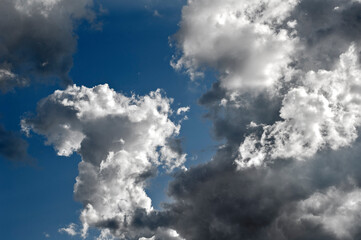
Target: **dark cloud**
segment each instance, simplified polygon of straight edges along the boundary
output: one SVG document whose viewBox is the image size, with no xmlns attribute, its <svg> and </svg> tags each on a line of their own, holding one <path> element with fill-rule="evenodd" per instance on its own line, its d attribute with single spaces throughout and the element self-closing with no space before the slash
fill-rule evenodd
<svg viewBox="0 0 361 240">
<path fill-rule="evenodd" d="M 165 210 L 147 214 L 145 210 L 138 209 L 130 226 L 141 229 L 155 230 L 162 227 L 168 227 L 174 229 L 184 238 L 188 240 L 218 239 L 255 239 L 259 240 L 274 239 L 358 239 L 361 229 L 358 222 L 361 218 L 355 210 L 359 210 L 361 206 L 358 202 L 360 182 L 360 170 L 358 157 L 360 153 L 360 141 L 354 147 L 334 152 L 330 151 L 322 152 L 309 161 L 284 161 L 268 168 L 251 168 L 238 171 L 233 163 L 235 149 L 227 147 L 219 150 L 211 162 L 194 167 L 185 172 L 177 174 L 170 184 L 168 193 L 174 200 L 163 205 Z M 337 211 L 348 209 L 347 201 L 351 202 L 358 207 L 350 211 L 347 217 L 356 221 L 342 225 L 344 216 Z M 329 225 L 328 218 L 343 226 L 337 226 Z M 345 229 L 349 229 L 348 236 L 340 234 Z M 350 179 L 356 180 L 350 184 Z"/>
<path fill-rule="evenodd" d="M 350 0 L 341 1 L 335 0 L 304 0 L 299 3 L 291 14 L 289 20 L 295 19 L 297 22 L 295 29 L 303 47 L 299 52 L 300 56 L 297 58 L 298 66 L 304 70 L 313 70 L 324 69 L 328 70 L 333 67 L 335 63 L 338 59 L 341 53 L 345 52 L 353 41 L 359 44 L 361 35 L 361 2 Z"/>
<path fill-rule="evenodd" d="M 225 138 L 228 142 L 228 144 L 240 144 L 244 139 L 245 134 L 256 131 L 254 127 L 248 126 L 252 122 L 256 124 L 271 124 L 280 119 L 279 115 L 279 111 L 281 107 L 282 97 L 280 96 L 269 94 L 265 92 L 259 94 L 245 93 L 232 99 L 227 95 L 225 90 L 220 87 L 220 83 L 218 81 L 211 86 L 213 87 L 199 99 L 199 104 L 206 107 L 209 111 L 205 116 L 213 121 L 213 133 L 215 138 L 220 140 Z M 263 130 L 260 127 L 259 130 Z"/>
<path fill-rule="evenodd" d="M 1 7 L 0 10 L 0 89 L 3 93 L 17 87 L 22 87 L 29 84 L 33 81 L 43 81 L 51 79 L 60 79 L 64 86 L 72 82 L 68 75 L 73 63 L 72 56 L 76 48 L 76 37 L 73 31 L 77 20 L 86 19 L 90 21 L 94 20 L 94 14 L 90 9 L 92 6 L 92 0 L 81 0 L 76 2 L 67 0 L 48 1 L 46 0 L 25 1 L 15 0 L 0 0 Z"/>
</svg>

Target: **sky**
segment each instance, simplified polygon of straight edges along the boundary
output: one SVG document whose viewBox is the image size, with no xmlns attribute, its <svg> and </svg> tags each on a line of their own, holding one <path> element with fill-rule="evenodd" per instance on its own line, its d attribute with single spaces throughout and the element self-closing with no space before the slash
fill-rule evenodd
<svg viewBox="0 0 361 240">
<path fill-rule="evenodd" d="M 244 239 L 255 240 L 278 239 L 353 240 L 361 237 L 361 174 L 360 170 L 361 82 L 361 1 L 357 0 L 137 0 L 0 0 L 0 228 L 1 238 L 15 240 L 31 239 L 162 240 Z"/>
</svg>

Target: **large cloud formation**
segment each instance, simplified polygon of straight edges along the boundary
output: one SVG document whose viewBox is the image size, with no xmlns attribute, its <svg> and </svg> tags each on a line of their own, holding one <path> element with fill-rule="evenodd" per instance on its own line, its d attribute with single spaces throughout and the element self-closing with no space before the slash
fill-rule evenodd
<svg viewBox="0 0 361 240">
<path fill-rule="evenodd" d="M 359 211 L 361 206 L 359 161 L 360 89 L 360 19 L 360 1 L 313 1 L 309 0 L 291 1 L 228 1 L 211 1 L 193 0 L 184 6 L 180 31 L 174 36 L 181 55 L 171 63 L 177 69 L 184 69 L 193 76 L 201 76 L 204 69 L 211 68 L 219 72 L 219 81 L 206 93 L 202 96 L 199 102 L 210 110 L 208 117 L 214 121 L 214 134 L 217 138 L 226 140 L 211 161 L 179 174 L 169 186 L 169 194 L 176 200 L 164 206 L 165 210 L 160 213 L 166 221 L 157 221 L 164 226 L 170 226 L 186 239 L 359 239 L 361 232 Z M 260 34 L 256 30 L 261 28 L 265 30 Z M 145 219 L 143 225 L 150 225 Z"/>
<path fill-rule="evenodd" d="M 38 81 L 42 79 L 59 78 L 66 85 L 71 82 L 68 74 L 72 66 L 72 56 L 76 47 L 76 39 L 73 30 L 77 20 L 84 19 L 93 20 L 95 16 L 91 9 L 93 2 L 92 0 L 81 0 L 77 1 L 65 0 L 1 0 L 0 17 L 0 91 L 5 92 L 11 90 L 15 87 L 24 87 L 34 80 Z"/>
<path fill-rule="evenodd" d="M 30 129 L 47 137 L 47 144 L 53 145 L 59 155 L 68 156 L 75 152 L 81 155 L 82 160 L 79 164 L 79 175 L 76 180 L 74 191 L 76 200 L 83 202 L 84 208 L 81 214 L 83 229 L 82 236 L 86 235 L 89 226 L 98 227 L 106 230 L 101 234 L 105 235 L 110 231 L 116 236 L 123 238 L 131 238 L 140 237 L 150 233 L 132 230 L 131 222 L 137 209 L 143 209 L 148 213 L 153 210 L 151 202 L 144 189 L 148 179 L 156 174 L 157 166 L 162 166 L 169 171 L 182 166 L 186 156 L 175 147 L 174 138 L 179 132 L 180 126 L 172 122 L 169 117 L 172 112 L 170 106 L 171 100 L 162 96 L 160 90 L 155 91 L 144 97 L 131 96 L 127 97 L 111 89 L 106 85 L 100 85 L 93 88 L 79 87 L 73 85 L 62 91 L 58 90 L 40 102 L 37 109 L 37 115 L 33 118 L 24 119 L 21 125 L 27 133 Z"/>
<path fill-rule="evenodd" d="M 216 134 L 228 138 L 227 127 L 232 127 L 231 131 L 242 133 L 237 144 L 241 143 L 237 162 L 240 167 L 262 165 L 266 159 L 285 158 L 294 158 L 303 159 L 311 156 L 324 147 L 334 149 L 352 144 L 357 137 L 357 128 L 360 123 L 360 109 L 359 90 L 361 82 L 359 78 L 360 72 L 358 55 L 359 43 L 359 11 L 361 5 L 359 1 L 256 1 L 201 1 L 191 1 L 184 8 L 180 31 L 176 35 L 177 42 L 182 54 L 174 66 L 178 68 L 184 67 L 192 74 L 202 70 L 202 66 L 211 67 L 220 73 L 219 83 L 215 84 L 212 89 L 201 98 L 200 103 L 211 108 L 211 115 L 215 120 Z M 226 123 L 220 124 L 219 118 L 225 115 Z M 282 35 L 283 42 L 274 42 Z M 244 134 L 249 135 L 242 144 Z M 237 117 L 240 124 L 233 124 Z M 267 101 L 271 103 L 267 107 L 263 106 Z M 253 34 L 259 30 L 262 34 Z M 233 126 L 226 126 L 228 121 Z M 256 109 L 263 109 L 262 113 Z M 251 115 L 250 117 L 240 115 Z"/>
<path fill-rule="evenodd" d="M 224 141 L 211 161 L 176 173 L 167 193 L 174 200 L 163 205 L 163 210 L 152 210 L 149 198 L 144 194 L 145 179 L 152 174 L 152 167 L 159 165 L 158 157 L 165 166 L 180 166 L 185 158 L 166 140 L 180 129 L 168 120 L 169 108 L 163 115 L 156 104 L 146 105 L 146 99 L 153 99 L 152 103 L 167 101 L 155 93 L 135 101 L 139 111 L 131 111 L 133 104 L 109 104 L 116 94 L 103 85 L 91 89 L 74 87 L 55 93 L 40 103 L 37 118 L 24 120 L 23 126 L 46 136 L 48 143 L 54 145 L 60 155 L 68 155 L 77 150 L 82 156 L 75 192 L 78 199 L 85 204 L 81 218 L 85 227 L 92 226 L 102 229 L 101 240 L 111 236 L 122 239 L 150 239 L 154 240 L 183 239 L 191 240 L 236 239 L 264 240 L 269 239 L 347 240 L 361 238 L 361 171 L 359 130 L 361 105 L 360 96 L 360 16 L 361 2 L 354 0 L 262 0 L 258 1 L 214 0 L 190 0 L 183 9 L 179 32 L 174 37 L 180 54 L 171 61 L 174 68 L 185 70 L 194 79 L 203 75 L 203 71 L 211 68 L 217 72 L 219 79 L 198 102 L 210 110 L 208 116 L 213 122 L 214 137 Z M 157 129 L 163 133 L 155 139 L 152 134 L 144 136 L 144 129 Z M 152 113 L 139 122 L 133 122 L 150 109 Z M 159 124 L 159 113 L 168 124 Z M 126 120 L 119 116 L 118 108 L 126 116 Z M 142 138 L 137 137 L 142 130 Z"/>
</svg>

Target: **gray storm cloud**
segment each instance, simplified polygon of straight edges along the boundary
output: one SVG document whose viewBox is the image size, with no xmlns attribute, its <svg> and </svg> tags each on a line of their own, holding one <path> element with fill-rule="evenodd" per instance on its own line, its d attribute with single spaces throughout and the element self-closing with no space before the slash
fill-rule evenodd
<svg viewBox="0 0 361 240">
<path fill-rule="evenodd" d="M 33 81 L 44 81 L 52 78 L 61 79 L 62 83 L 66 85 L 72 82 L 71 81 L 68 74 L 72 66 L 72 56 L 76 48 L 76 39 L 74 33 L 74 29 L 76 22 L 84 19 L 91 21 L 94 19 L 95 15 L 91 8 L 93 4 L 93 0 L 81 0 L 77 1 L 63 0 L 1 0 L 0 17 L 0 91 L 5 92 L 9 91 L 16 87 L 23 87 L 28 85 Z"/>
<path fill-rule="evenodd" d="M 202 77 L 204 69 L 214 69 L 218 74 L 218 81 L 199 99 L 199 103 L 209 110 L 207 117 L 213 121 L 214 137 L 225 142 L 210 161 L 174 174 L 174 179 L 169 183 L 168 194 L 173 200 L 164 204 L 162 210 L 153 210 L 151 200 L 144 191 L 148 177 L 153 176 L 155 167 L 164 166 L 171 170 L 182 165 L 185 160 L 177 142 L 170 139 L 179 133 L 179 126 L 170 121 L 169 100 L 156 91 L 144 97 L 126 97 L 113 91 L 106 85 L 89 88 L 72 86 L 64 91 L 57 91 L 39 103 L 36 117 L 23 120 L 24 131 L 32 130 L 47 137 L 47 144 L 52 144 L 59 154 L 67 156 L 76 151 L 82 156 L 74 196 L 85 205 L 81 215 L 84 237 L 88 227 L 98 227 L 102 232 L 98 239 L 138 239 L 165 240 L 176 239 L 199 240 L 221 239 L 230 240 L 246 239 L 255 240 L 277 239 L 338 240 L 360 239 L 361 173 L 359 129 L 360 121 L 360 36 L 361 2 L 354 0 L 287 0 L 242 0 L 190 0 L 183 9 L 179 32 L 173 37 L 181 55 L 175 56 L 171 64 L 175 69 L 187 72 L 193 80 Z"/>
</svg>

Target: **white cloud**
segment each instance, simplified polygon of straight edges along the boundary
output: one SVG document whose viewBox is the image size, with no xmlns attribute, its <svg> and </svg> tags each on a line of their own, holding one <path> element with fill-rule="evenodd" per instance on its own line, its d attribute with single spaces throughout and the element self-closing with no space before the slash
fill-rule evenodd
<svg viewBox="0 0 361 240">
<path fill-rule="evenodd" d="M 332 71 L 320 70 L 316 72 L 311 71 L 307 73 L 299 84 L 302 85 L 290 89 L 283 99 L 283 105 L 280 111 L 280 116 L 283 120 L 263 127 L 264 131 L 260 139 L 254 135 L 248 136 L 240 147 L 240 158 L 236 161 L 240 167 L 257 166 L 262 165 L 265 159 L 288 158 L 304 159 L 312 156 L 320 149 L 328 147 L 334 149 L 350 145 L 357 137 L 357 128 L 361 123 L 361 72 L 358 61 L 358 50 L 355 45 L 351 45 L 348 51 L 341 55 L 339 62 Z"/>
<path fill-rule="evenodd" d="M 203 67 L 211 67 L 219 72 L 222 87 L 231 91 L 242 91 L 262 89 L 272 86 L 278 79 L 289 73 L 288 65 L 291 61 L 291 56 L 295 50 L 295 46 L 298 40 L 290 33 L 284 29 L 278 27 L 289 15 L 298 1 L 294 0 L 285 1 L 281 0 L 271 1 L 266 0 L 258 1 L 249 0 L 245 1 L 226 0 L 222 1 L 213 0 L 209 1 L 202 0 L 188 1 L 188 5 L 183 8 L 182 15 L 181 28 L 176 35 L 177 43 L 182 52 L 182 56 L 171 63 L 175 69 L 185 68 L 190 75 L 192 79 L 203 75 L 202 71 Z"/>
<path fill-rule="evenodd" d="M 73 223 L 70 223 L 68 227 L 62 228 L 59 229 L 58 232 L 63 233 L 65 233 L 71 236 L 75 236 L 79 234 L 76 229 L 77 229 L 77 225 Z"/>
<path fill-rule="evenodd" d="M 190 107 L 189 106 L 187 107 L 182 107 L 177 109 L 177 115 L 182 115 L 180 114 L 185 113 L 189 111 Z"/>
<path fill-rule="evenodd" d="M 80 153 L 82 160 L 79 164 L 79 172 L 74 189 L 75 198 L 85 205 L 80 217 L 83 224 L 83 231 L 81 235 L 85 236 L 89 227 L 93 226 L 110 230 L 116 237 L 137 236 L 142 233 L 138 230 L 133 232 L 127 227 L 131 222 L 134 211 L 140 208 L 145 209 L 148 213 L 153 210 L 151 202 L 145 191 L 146 181 L 154 173 L 156 166 L 162 166 L 167 169 L 171 170 L 176 167 L 181 167 L 185 160 L 185 155 L 174 151 L 168 140 L 179 134 L 180 126 L 172 122 L 168 117 L 173 113 L 169 105 L 173 100 L 163 97 L 160 90 L 158 90 L 142 97 L 135 96 L 127 97 L 110 89 L 106 84 L 91 88 L 72 86 L 63 91 L 58 90 L 40 102 L 37 109 L 38 115 L 32 119 L 23 119 L 22 124 L 24 129 L 31 129 L 35 132 L 45 136 L 48 144 L 53 145 L 59 155 L 68 156 L 74 152 Z"/>
<path fill-rule="evenodd" d="M 162 228 L 158 228 L 158 229 L 155 235 L 149 238 L 144 238 L 146 237 L 139 238 L 139 240 L 156 240 L 160 239 L 173 240 L 185 240 L 184 238 L 180 237 L 180 235 L 173 229 Z"/>
</svg>

